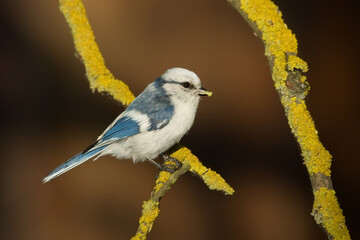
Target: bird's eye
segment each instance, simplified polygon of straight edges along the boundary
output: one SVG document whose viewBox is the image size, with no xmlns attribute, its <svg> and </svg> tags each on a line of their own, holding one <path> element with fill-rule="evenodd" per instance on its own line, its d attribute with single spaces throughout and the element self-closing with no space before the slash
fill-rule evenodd
<svg viewBox="0 0 360 240">
<path fill-rule="evenodd" d="M 185 88 L 188 88 L 192 85 L 188 82 L 183 82 L 181 85 Z"/>
</svg>

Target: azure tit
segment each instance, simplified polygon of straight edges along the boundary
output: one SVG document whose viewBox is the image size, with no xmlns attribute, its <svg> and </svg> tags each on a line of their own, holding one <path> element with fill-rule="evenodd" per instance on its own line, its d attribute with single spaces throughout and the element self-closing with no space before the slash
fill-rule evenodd
<svg viewBox="0 0 360 240">
<path fill-rule="evenodd" d="M 127 108 L 124 112 L 119 115 L 97 139 L 94 143 L 89 146 L 84 150 L 59 166 L 43 179 L 44 183 L 53 179 L 73 168 L 92 158 L 95 160 L 104 155 L 111 155 L 119 159 L 131 159 L 135 162 L 148 160 L 158 165 L 153 159 L 180 141 L 180 140 L 189 130 L 193 124 L 196 112 L 199 104 L 200 96 L 211 96 L 213 93 L 202 88 L 200 80 L 194 72 L 181 68 L 171 68 L 149 85 L 145 89 Z"/>
</svg>

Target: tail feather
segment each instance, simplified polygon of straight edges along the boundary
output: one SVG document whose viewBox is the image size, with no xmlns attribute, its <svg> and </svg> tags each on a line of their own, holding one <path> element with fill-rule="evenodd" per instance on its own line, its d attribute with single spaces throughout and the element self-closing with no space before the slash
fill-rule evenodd
<svg viewBox="0 0 360 240">
<path fill-rule="evenodd" d="M 81 164 L 93 157 L 101 153 L 108 145 L 107 145 L 102 146 L 97 148 L 87 150 L 89 151 L 79 153 L 59 166 L 51 172 L 48 176 L 43 179 L 43 183 L 44 183 L 48 182 L 64 173 Z"/>
</svg>

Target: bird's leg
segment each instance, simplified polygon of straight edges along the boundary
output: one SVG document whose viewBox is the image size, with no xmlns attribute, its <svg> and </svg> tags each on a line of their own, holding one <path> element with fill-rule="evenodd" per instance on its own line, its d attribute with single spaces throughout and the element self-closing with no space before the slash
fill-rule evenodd
<svg viewBox="0 0 360 240">
<path fill-rule="evenodd" d="M 169 155 L 163 153 L 163 154 L 160 155 L 162 156 L 164 161 L 161 167 L 161 170 L 164 171 L 172 173 L 178 170 L 182 165 L 182 163 L 178 160 L 174 158 L 169 156 Z"/>
<path fill-rule="evenodd" d="M 150 162 L 154 165 L 159 169 L 162 170 L 162 166 L 152 159 L 148 159 L 149 161 Z"/>
</svg>

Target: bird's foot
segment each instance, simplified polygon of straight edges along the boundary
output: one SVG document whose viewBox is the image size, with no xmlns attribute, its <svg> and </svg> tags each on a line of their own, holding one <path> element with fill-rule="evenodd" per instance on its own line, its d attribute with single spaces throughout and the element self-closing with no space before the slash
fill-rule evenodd
<svg viewBox="0 0 360 240">
<path fill-rule="evenodd" d="M 179 160 L 176 159 L 165 154 L 162 154 L 163 159 L 164 161 L 160 168 L 162 170 L 160 171 L 165 171 L 170 173 L 174 173 L 176 171 L 181 168 L 182 164 Z"/>
</svg>

